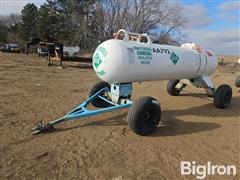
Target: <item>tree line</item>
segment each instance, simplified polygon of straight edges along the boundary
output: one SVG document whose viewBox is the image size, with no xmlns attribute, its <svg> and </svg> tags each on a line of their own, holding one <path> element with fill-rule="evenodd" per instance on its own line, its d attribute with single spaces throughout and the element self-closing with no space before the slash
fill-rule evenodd
<svg viewBox="0 0 240 180">
<path fill-rule="evenodd" d="M 178 44 L 183 37 L 180 30 L 185 25 L 186 21 L 182 15 L 182 7 L 170 3 L 166 0 L 84 0 L 48 0 L 38 8 L 35 4 L 31 3 L 27 4 L 22 10 L 20 15 L 0 16 L 0 42 L 17 41 L 20 45 L 27 41 L 30 37 L 40 37 L 42 41 L 51 42 L 60 42 L 67 46 L 78 46 L 82 49 L 89 50 L 95 49 L 98 44 L 107 39 L 112 38 L 113 33 L 120 29 L 125 29 L 133 32 L 150 34 L 153 39 L 156 43 L 174 44 Z"/>
</svg>

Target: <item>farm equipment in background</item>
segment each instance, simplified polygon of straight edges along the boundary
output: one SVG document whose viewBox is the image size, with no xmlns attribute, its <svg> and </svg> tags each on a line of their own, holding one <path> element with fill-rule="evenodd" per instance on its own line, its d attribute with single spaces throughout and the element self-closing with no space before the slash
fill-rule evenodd
<svg viewBox="0 0 240 180">
<path fill-rule="evenodd" d="M 39 57 L 44 58 L 46 57 L 48 61 L 48 65 L 51 65 L 51 60 L 56 60 L 60 62 L 60 65 L 62 65 L 63 47 L 63 45 L 59 43 L 43 42 L 40 41 L 42 40 L 38 37 L 30 37 L 29 40 L 26 45 L 26 53 L 27 55 L 30 51 L 30 49 L 33 45 L 34 46 L 38 45 L 37 52 Z"/>
<path fill-rule="evenodd" d="M 25 53 L 28 54 L 30 51 L 31 46 L 34 46 L 39 44 L 41 40 L 39 37 L 30 37 L 28 42 L 26 44 L 26 49 Z"/>
<path fill-rule="evenodd" d="M 71 47 L 68 47 L 64 46 L 63 49 L 63 57 L 68 58 L 73 58 L 77 57 L 76 54 L 80 52 L 80 48 L 78 47 L 73 47 L 75 46 Z"/>
<path fill-rule="evenodd" d="M 13 43 L 8 43 L 10 44 L 5 44 L 1 49 L 2 53 L 8 52 L 13 53 L 21 53 L 21 50 L 17 44 Z"/>
<path fill-rule="evenodd" d="M 38 47 L 37 52 L 39 57 L 42 58 L 47 58 L 49 53 L 48 48 L 43 46 L 44 47 L 39 46 L 41 47 Z"/>
<path fill-rule="evenodd" d="M 53 44 L 47 43 L 46 46 L 47 46 L 49 50 L 49 54 L 47 59 L 48 61 L 48 65 L 52 65 L 52 61 L 54 61 L 59 62 L 59 66 L 63 67 L 63 62 L 81 62 L 90 63 L 92 62 L 92 58 L 90 58 L 75 56 L 75 54 L 79 52 L 79 48 L 73 47 L 63 47 L 63 44 L 59 43 L 55 43 Z"/>
<path fill-rule="evenodd" d="M 48 61 L 48 65 L 52 65 L 53 64 L 52 61 L 59 62 L 59 66 L 63 67 L 62 66 L 64 61 L 80 62 L 91 63 L 92 59 L 93 58 L 89 58 L 76 56 L 77 53 L 79 53 L 79 47 L 64 47 L 63 44 L 59 43 L 45 42 L 41 42 L 40 38 L 36 37 L 30 37 L 29 41 L 27 42 L 26 49 L 26 54 L 28 54 L 30 50 L 31 46 L 39 45 L 37 46 L 39 46 L 37 52 L 38 52 L 38 56 L 41 57 L 45 58 L 46 57 Z"/>
<path fill-rule="evenodd" d="M 62 66 L 63 50 L 63 45 L 59 43 L 42 43 L 42 45 L 45 45 L 48 49 L 49 53 L 47 58 L 49 67 L 51 64 L 52 66 L 52 61 L 56 61 L 60 63 L 59 65 Z"/>
</svg>

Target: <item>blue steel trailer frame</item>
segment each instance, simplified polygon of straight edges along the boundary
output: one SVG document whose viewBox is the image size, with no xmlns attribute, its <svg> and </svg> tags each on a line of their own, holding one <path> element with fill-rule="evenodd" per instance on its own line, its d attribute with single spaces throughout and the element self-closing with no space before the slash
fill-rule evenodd
<svg viewBox="0 0 240 180">
<path fill-rule="evenodd" d="M 132 101 L 131 100 L 123 101 L 126 103 L 122 104 L 115 103 L 100 95 L 105 92 L 109 92 L 109 89 L 105 87 L 90 97 L 85 101 L 76 107 L 71 111 L 62 117 L 58 119 L 49 121 L 48 123 L 44 125 L 42 122 L 39 122 L 39 123 L 36 127 L 32 129 L 32 134 L 37 134 L 43 132 L 48 132 L 54 130 L 54 125 L 62 122 L 72 120 L 88 117 L 93 116 L 98 114 L 116 110 L 124 108 L 128 108 L 132 105 Z M 87 109 L 88 104 L 97 98 L 100 98 L 105 101 L 109 103 L 111 106 L 98 109 L 91 110 Z"/>
</svg>

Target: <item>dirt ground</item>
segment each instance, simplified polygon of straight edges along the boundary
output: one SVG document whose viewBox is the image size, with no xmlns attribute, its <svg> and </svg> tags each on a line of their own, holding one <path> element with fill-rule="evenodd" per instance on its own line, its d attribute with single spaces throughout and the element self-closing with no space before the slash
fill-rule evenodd
<svg viewBox="0 0 240 180">
<path fill-rule="evenodd" d="M 195 176 L 180 176 L 180 161 L 196 161 L 196 164 L 206 164 L 208 160 L 213 164 L 237 165 L 237 176 L 210 176 L 205 179 L 239 179 L 240 167 L 240 118 L 239 104 L 240 100 L 239 91 L 234 84 L 235 79 L 239 71 L 239 66 L 234 65 L 234 61 L 224 61 L 224 66 L 219 67 L 212 77 L 216 86 L 225 83 L 230 84 L 233 89 L 233 98 L 229 109 L 215 109 L 212 98 L 206 97 L 203 90 L 190 86 L 178 97 L 170 97 L 166 91 L 166 81 L 148 82 L 134 85 L 133 100 L 141 96 L 152 96 L 161 102 L 162 114 L 161 123 L 154 134 L 146 137 L 142 137 L 135 134 L 130 130 L 126 123 L 127 109 L 107 113 L 92 117 L 64 123 L 56 126 L 56 131 L 51 133 L 32 136 L 30 129 L 35 126 L 38 121 L 42 120 L 46 121 L 60 117 L 87 98 L 89 89 L 98 79 L 90 65 L 66 62 L 64 64 L 65 68 L 61 69 L 55 66 L 48 67 L 46 61 L 34 55 L 14 54 L 0 54 L 0 118 L 1 154 L 0 179 L 64 179 L 112 179 L 116 180 L 157 179 L 177 180 L 182 179 L 196 179 Z"/>
</svg>

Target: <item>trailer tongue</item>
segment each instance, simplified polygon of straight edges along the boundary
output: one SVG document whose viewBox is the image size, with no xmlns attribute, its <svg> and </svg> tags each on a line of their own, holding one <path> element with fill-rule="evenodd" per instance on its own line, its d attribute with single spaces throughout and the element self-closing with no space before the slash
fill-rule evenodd
<svg viewBox="0 0 240 180">
<path fill-rule="evenodd" d="M 131 106 L 132 102 L 130 100 L 120 101 L 119 100 L 120 104 L 116 103 L 113 102 L 107 99 L 106 96 L 109 92 L 109 88 L 105 87 L 96 93 L 91 96 L 85 101 L 76 107 L 71 111 L 64 116 L 58 119 L 49 121 L 47 124 L 43 124 L 43 122 L 39 122 L 37 126 L 34 128 L 32 128 L 32 134 L 38 134 L 44 132 L 50 132 L 54 131 L 54 125 L 63 122 L 71 120 L 83 118 L 93 116 L 98 114 L 115 110 L 123 108 L 127 108 Z M 105 102 L 108 106 L 104 108 L 91 110 L 87 109 L 87 107 L 92 101 L 94 104 L 94 99 L 96 104 L 98 101 L 103 104 Z"/>
</svg>

